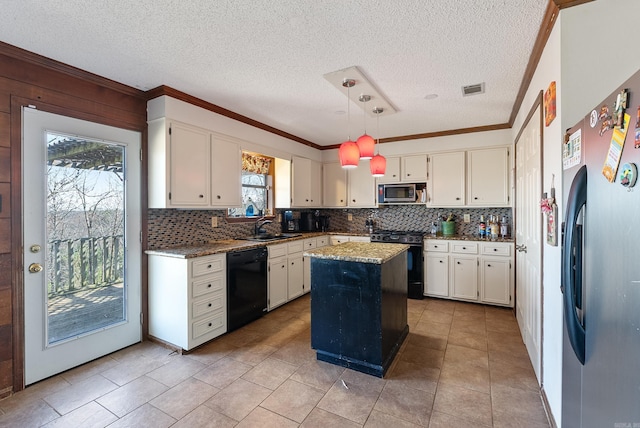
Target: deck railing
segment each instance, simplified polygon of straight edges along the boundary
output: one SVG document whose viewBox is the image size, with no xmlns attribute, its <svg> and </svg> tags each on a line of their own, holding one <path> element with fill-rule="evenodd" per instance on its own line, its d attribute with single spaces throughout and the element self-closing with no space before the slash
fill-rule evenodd
<svg viewBox="0 0 640 428">
<path fill-rule="evenodd" d="M 55 240 L 49 241 L 48 263 L 48 295 L 59 295 L 71 293 L 81 290 L 114 284 L 123 281 L 124 269 L 124 248 L 123 235 L 117 236 L 107 236 L 66 240 Z"/>
</svg>

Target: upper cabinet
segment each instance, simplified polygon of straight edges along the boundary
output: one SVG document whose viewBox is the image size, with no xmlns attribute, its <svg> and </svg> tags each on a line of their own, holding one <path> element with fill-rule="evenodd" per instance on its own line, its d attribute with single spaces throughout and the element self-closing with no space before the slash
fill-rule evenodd
<svg viewBox="0 0 640 428">
<path fill-rule="evenodd" d="M 427 154 L 418 154 L 399 157 L 387 157 L 385 176 L 378 178 L 378 183 L 394 183 L 403 182 L 408 183 L 425 182 L 427 178 Z"/>
<path fill-rule="evenodd" d="M 214 207 L 240 207 L 242 204 L 242 160 L 241 146 L 233 141 L 229 141 L 215 134 L 211 134 L 211 205 Z"/>
<path fill-rule="evenodd" d="M 351 169 L 348 172 L 348 207 L 355 207 L 364 208 L 369 207 L 376 207 L 375 177 L 372 176 L 369 165 L 369 161 L 362 161 L 361 159 L 357 168 Z"/>
<path fill-rule="evenodd" d="M 239 144 L 216 137 L 212 132 L 165 118 L 161 118 L 150 122 L 148 126 L 149 131 L 148 152 L 149 159 L 148 172 L 149 208 L 191 208 L 232 207 L 241 205 L 241 153 Z"/>
<path fill-rule="evenodd" d="M 368 161 L 360 161 L 358 168 L 347 170 L 342 168 L 339 162 L 331 162 L 323 164 L 323 206 L 328 208 L 349 207 L 376 207 L 375 178 L 371 175 Z"/>
<path fill-rule="evenodd" d="M 418 182 L 424 182 L 427 178 L 427 154 L 419 154 L 417 155 L 405 156 L 401 158 L 402 162 L 402 167 L 401 171 L 402 177 L 402 181 L 411 183 Z"/>
<path fill-rule="evenodd" d="M 428 188 L 427 207 L 459 207 L 465 205 L 465 151 L 459 152 L 438 153 L 430 155 L 429 162 L 429 173 L 427 183 Z"/>
<path fill-rule="evenodd" d="M 467 152 L 467 182 L 468 196 L 467 205 L 489 207 L 508 206 L 510 202 L 508 177 L 509 167 L 509 151 L 507 147 L 499 147 L 497 148 L 471 150 Z"/>
<path fill-rule="evenodd" d="M 319 162 L 305 158 L 293 156 L 292 159 L 291 192 L 291 207 L 319 207 L 322 205 L 321 194 L 322 168 Z"/>
<path fill-rule="evenodd" d="M 323 201 L 323 207 L 347 207 L 347 171 L 341 167 L 340 162 L 330 162 L 323 165 L 322 171 L 323 185 L 322 183 Z"/>
<path fill-rule="evenodd" d="M 428 166 L 429 172 L 427 182 L 428 189 L 427 206 L 432 207 L 493 207 L 510 206 L 509 169 L 509 147 L 496 147 L 492 148 L 432 154 L 429 158 Z"/>
<path fill-rule="evenodd" d="M 384 177 L 378 177 L 378 183 L 396 183 L 400 182 L 401 178 L 401 166 L 400 168 L 401 161 L 401 157 L 386 157 L 386 168 Z"/>
</svg>

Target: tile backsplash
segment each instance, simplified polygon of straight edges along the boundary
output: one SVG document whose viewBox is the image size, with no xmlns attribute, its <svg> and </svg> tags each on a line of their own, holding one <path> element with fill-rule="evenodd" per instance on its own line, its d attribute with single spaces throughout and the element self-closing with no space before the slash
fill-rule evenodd
<svg viewBox="0 0 640 428">
<path fill-rule="evenodd" d="M 329 232 L 366 233 L 365 223 L 368 217 L 373 217 L 376 229 L 381 230 L 416 231 L 429 232 L 431 224 L 439 215 L 446 216 L 451 212 L 456 218 L 456 234 L 476 234 L 480 218 L 483 214 L 487 220 L 490 215 L 505 216 L 508 221 L 510 234 L 513 221 L 512 208 L 462 208 L 456 209 L 428 208 L 424 205 L 391 205 L 375 209 L 318 209 L 320 215 L 329 217 Z M 244 237 L 252 234 L 254 223 L 229 223 L 226 218 L 226 210 L 189 210 L 167 209 L 148 209 L 148 249 L 155 249 L 187 245 L 196 245 L 216 240 Z M 281 231 L 280 223 L 275 221 L 264 226 L 269 232 L 276 233 Z M 218 227 L 214 228 L 210 225 L 213 216 L 217 217 Z M 294 218 L 299 218 L 300 212 L 316 210 L 294 210 Z M 463 223 L 464 214 L 470 214 L 470 223 Z M 284 211 L 279 209 L 275 213 L 281 216 Z M 349 213 L 352 218 L 349 222 Z"/>
</svg>

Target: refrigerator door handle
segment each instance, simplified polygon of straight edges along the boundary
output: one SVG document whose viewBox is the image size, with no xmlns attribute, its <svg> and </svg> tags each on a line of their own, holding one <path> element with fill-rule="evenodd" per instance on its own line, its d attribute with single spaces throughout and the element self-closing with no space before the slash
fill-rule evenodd
<svg viewBox="0 0 640 428">
<path fill-rule="evenodd" d="M 582 284 L 582 247 L 581 226 L 577 223 L 580 211 L 587 203 L 587 168 L 583 165 L 576 174 L 571 186 L 568 198 L 562 249 L 562 285 L 565 321 L 569 339 L 576 356 L 583 366 L 585 362 L 585 328 L 582 324 L 576 310 L 578 306 L 582 306 L 582 301 L 581 291 L 576 291 Z"/>
</svg>

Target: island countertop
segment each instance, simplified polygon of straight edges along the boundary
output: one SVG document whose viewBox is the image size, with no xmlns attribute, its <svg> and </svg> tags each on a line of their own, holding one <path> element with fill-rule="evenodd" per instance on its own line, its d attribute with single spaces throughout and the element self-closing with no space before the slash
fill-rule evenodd
<svg viewBox="0 0 640 428">
<path fill-rule="evenodd" d="M 337 245 L 329 246 L 313 250 L 304 251 L 304 256 L 313 257 L 323 259 L 346 261 L 376 264 L 382 264 L 390 260 L 409 248 L 410 245 L 400 244 L 353 242 L 348 242 Z"/>
</svg>

